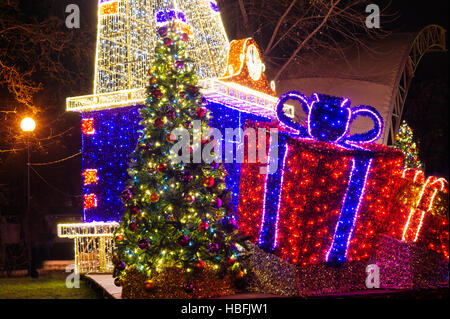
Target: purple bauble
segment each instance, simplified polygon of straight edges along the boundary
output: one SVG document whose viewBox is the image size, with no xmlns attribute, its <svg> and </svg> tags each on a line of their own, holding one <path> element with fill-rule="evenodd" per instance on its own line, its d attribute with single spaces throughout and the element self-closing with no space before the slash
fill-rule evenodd
<svg viewBox="0 0 450 319">
<path fill-rule="evenodd" d="M 222 202 L 221 198 L 217 198 L 214 202 L 213 200 L 213 207 L 217 209 L 221 208 L 222 206 Z"/>
<path fill-rule="evenodd" d="M 116 265 L 116 268 L 121 271 L 122 269 L 123 271 L 126 267 L 126 266 L 125 262 L 121 261 Z"/>
<path fill-rule="evenodd" d="M 133 195 L 132 194 L 131 190 L 127 189 L 121 193 L 121 197 L 123 201 L 127 201 L 131 199 Z"/>
<path fill-rule="evenodd" d="M 178 59 L 175 63 L 175 67 L 179 69 L 182 69 L 184 65 L 184 62 L 179 60 Z"/>
<path fill-rule="evenodd" d="M 220 163 L 214 162 L 213 161 L 210 165 L 213 170 L 215 170 L 219 168 L 220 167 Z"/>
<path fill-rule="evenodd" d="M 188 245 L 189 243 L 189 237 L 185 235 L 181 236 L 180 236 L 177 241 L 180 246 L 184 247 Z"/>
<path fill-rule="evenodd" d="M 209 246 L 209 251 L 212 253 L 217 253 L 219 249 L 219 245 L 216 243 L 210 243 Z"/>
<path fill-rule="evenodd" d="M 222 223 L 223 227 L 224 228 L 226 232 L 231 232 L 235 230 L 236 228 L 236 220 L 234 218 L 226 217 L 222 219 Z"/>
<path fill-rule="evenodd" d="M 165 37 L 166 36 L 168 32 L 168 28 L 165 26 L 164 27 L 160 27 L 158 30 L 158 34 L 162 37 Z"/>
<path fill-rule="evenodd" d="M 188 172 L 185 172 L 181 177 L 181 181 L 186 182 L 191 182 L 193 180 L 193 176 Z"/>
<path fill-rule="evenodd" d="M 147 250 L 149 248 L 150 244 L 148 240 L 146 239 L 140 239 L 138 243 L 138 247 L 143 250 Z"/>
</svg>

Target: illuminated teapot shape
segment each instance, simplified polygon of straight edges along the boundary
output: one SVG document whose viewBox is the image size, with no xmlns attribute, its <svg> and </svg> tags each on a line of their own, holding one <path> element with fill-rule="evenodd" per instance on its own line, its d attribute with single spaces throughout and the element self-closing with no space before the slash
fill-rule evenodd
<svg viewBox="0 0 450 319">
<path fill-rule="evenodd" d="M 276 105 L 276 112 L 279 121 L 290 129 L 296 131 L 292 134 L 298 137 L 308 137 L 319 141 L 342 144 L 347 142 L 352 143 L 368 143 L 376 141 L 381 135 L 383 126 L 383 121 L 381 116 L 375 108 L 367 105 L 363 105 L 351 108 L 351 101 L 346 98 L 329 96 L 329 95 L 314 93 L 311 98 L 307 98 L 304 94 L 295 91 L 291 91 L 282 95 L 279 99 Z M 307 116 L 307 125 L 306 127 L 292 121 L 292 119 L 285 115 L 283 111 L 284 104 L 289 100 L 294 100 L 299 102 Z M 364 133 L 349 135 L 349 129 L 354 119 L 359 115 L 368 117 L 373 120 L 374 126 L 372 129 Z"/>
</svg>

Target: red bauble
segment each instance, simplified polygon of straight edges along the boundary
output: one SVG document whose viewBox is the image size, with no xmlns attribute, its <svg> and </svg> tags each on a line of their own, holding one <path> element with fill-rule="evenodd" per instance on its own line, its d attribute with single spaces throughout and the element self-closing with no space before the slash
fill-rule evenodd
<svg viewBox="0 0 450 319">
<path fill-rule="evenodd" d="M 137 226 L 135 222 L 131 222 L 133 223 L 130 223 L 128 227 L 130 229 L 128 230 L 135 231 L 137 230 Z"/>
<path fill-rule="evenodd" d="M 164 172 L 167 168 L 167 164 L 165 163 L 161 163 L 157 166 L 157 170 L 160 172 Z"/>
<path fill-rule="evenodd" d="M 189 38 L 188 34 L 184 33 L 181 35 L 181 37 L 182 41 L 186 42 L 190 39 Z"/>
<path fill-rule="evenodd" d="M 236 279 L 243 279 L 245 276 L 245 274 L 242 270 L 240 271 L 236 274 Z"/>
<path fill-rule="evenodd" d="M 141 212 L 140 211 L 139 207 L 135 206 L 134 205 L 131 209 L 132 214 L 137 215 Z"/>
<path fill-rule="evenodd" d="M 209 226 L 210 225 L 206 222 L 200 222 L 199 227 L 199 229 L 200 231 L 204 231 L 208 230 Z"/>
<path fill-rule="evenodd" d="M 190 204 L 194 203 L 195 199 L 193 196 L 189 195 L 185 197 L 185 201 Z"/>
<path fill-rule="evenodd" d="M 216 243 L 210 243 L 209 246 L 209 248 L 208 248 L 211 253 L 217 253 L 219 250 L 219 245 Z"/>
<path fill-rule="evenodd" d="M 120 234 L 116 236 L 116 241 L 123 241 L 124 237 L 124 236 Z"/>
<path fill-rule="evenodd" d="M 158 99 L 162 97 L 162 93 L 160 89 L 157 89 L 152 92 L 154 98 Z"/>
<path fill-rule="evenodd" d="M 154 126 L 158 128 L 161 128 L 164 124 L 164 123 L 163 119 L 159 118 L 157 118 L 154 122 Z"/>
<path fill-rule="evenodd" d="M 168 46 L 172 45 L 173 42 L 172 39 L 169 38 L 165 38 L 164 41 L 164 45 L 168 47 Z"/>
<path fill-rule="evenodd" d="M 189 237 L 185 235 L 181 236 L 180 236 L 177 241 L 180 246 L 184 247 L 188 245 L 189 243 Z"/>
<path fill-rule="evenodd" d="M 199 90 L 200 89 L 196 86 L 192 85 L 188 87 L 188 90 L 190 94 L 196 94 Z"/>
<path fill-rule="evenodd" d="M 235 259 L 232 257 L 230 257 L 228 261 L 229 265 L 233 265 L 235 263 Z"/>
<path fill-rule="evenodd" d="M 200 271 L 202 271 L 205 267 L 205 262 L 202 260 L 198 260 L 196 261 L 195 261 L 193 266 L 195 270 Z"/>
<path fill-rule="evenodd" d="M 156 203 L 158 202 L 160 198 L 159 194 L 158 194 L 154 192 L 152 193 L 151 193 L 149 198 L 152 203 Z"/>
<path fill-rule="evenodd" d="M 154 281 L 150 279 L 149 279 L 144 282 L 144 289 L 149 292 L 153 290 L 154 289 L 156 285 Z"/>
<path fill-rule="evenodd" d="M 126 267 L 126 266 L 125 262 L 121 261 L 116 265 L 116 268 L 120 271 L 124 270 Z"/>
<path fill-rule="evenodd" d="M 214 178 L 212 177 L 206 177 L 203 182 L 204 187 L 210 188 L 214 186 L 215 182 Z"/>
<path fill-rule="evenodd" d="M 177 136 L 176 135 L 172 133 L 168 133 L 166 136 L 166 141 L 170 143 L 174 143 L 177 139 Z"/>
<path fill-rule="evenodd" d="M 198 108 L 197 108 L 195 112 L 195 116 L 199 118 L 203 118 L 206 114 L 207 112 L 206 108 L 200 107 Z"/>
</svg>

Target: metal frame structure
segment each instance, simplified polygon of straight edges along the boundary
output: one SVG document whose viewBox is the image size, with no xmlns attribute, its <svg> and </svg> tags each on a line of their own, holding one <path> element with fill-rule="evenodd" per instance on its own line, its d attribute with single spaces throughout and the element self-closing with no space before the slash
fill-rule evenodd
<svg viewBox="0 0 450 319">
<path fill-rule="evenodd" d="M 446 52 L 446 31 L 443 27 L 436 25 L 429 25 L 421 30 L 417 35 L 411 46 L 411 50 L 406 62 L 402 73 L 400 77 L 397 92 L 394 103 L 390 124 L 390 139 L 388 143 L 393 144 L 395 141 L 395 137 L 400 127 L 404 106 L 410 86 L 416 70 L 420 61 L 425 54 L 431 52 Z"/>
</svg>

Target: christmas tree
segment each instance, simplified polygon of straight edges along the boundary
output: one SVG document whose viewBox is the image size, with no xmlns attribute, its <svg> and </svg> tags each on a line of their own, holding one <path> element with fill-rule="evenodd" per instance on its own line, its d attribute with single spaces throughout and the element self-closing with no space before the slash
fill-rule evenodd
<svg viewBox="0 0 450 319">
<path fill-rule="evenodd" d="M 193 63 L 186 55 L 188 35 L 181 32 L 176 23 L 170 23 L 159 28 L 155 57 L 149 70 L 150 82 L 147 91 L 148 97 L 145 105 L 140 111 L 142 132 L 129 164 L 129 182 L 122 196 L 125 209 L 119 228 L 115 233 L 116 253 L 112 256 L 115 267 L 114 275 L 117 285 L 123 284 L 127 273 L 131 271 L 138 272 L 141 278 L 145 278 L 143 285 L 147 292 L 160 291 L 156 296 L 169 296 L 186 297 L 178 291 L 164 293 L 168 288 L 161 279 L 162 273 L 169 273 L 178 280 L 183 280 L 182 285 L 175 288 L 191 294 L 197 288 L 194 282 L 203 272 L 213 273 L 221 278 L 228 276 L 234 283 L 243 281 L 246 272 L 240 261 L 239 242 L 243 244 L 237 231 L 232 209 L 229 205 L 230 195 L 225 186 L 226 171 L 217 163 L 191 163 L 193 154 L 198 148 L 214 141 L 208 138 L 210 114 L 205 107 L 206 99 L 201 96 Z M 183 136 L 174 133 L 175 129 L 185 129 L 191 137 L 198 133 L 193 130 L 199 125 L 193 125 L 194 120 L 201 124 L 201 143 L 187 143 L 181 151 L 188 151 L 191 161 L 177 163 L 172 148 Z"/>
<path fill-rule="evenodd" d="M 404 120 L 399 129 L 399 131 L 395 138 L 395 142 L 394 147 L 400 150 L 405 154 L 405 158 L 404 167 L 407 168 L 412 168 L 423 169 L 423 165 L 419 159 L 418 148 L 416 144 L 413 139 L 413 132 L 409 125 Z"/>
</svg>

